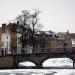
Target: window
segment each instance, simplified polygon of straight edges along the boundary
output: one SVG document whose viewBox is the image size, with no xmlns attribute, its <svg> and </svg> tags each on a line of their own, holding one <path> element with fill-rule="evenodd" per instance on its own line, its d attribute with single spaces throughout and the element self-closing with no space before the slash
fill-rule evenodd
<svg viewBox="0 0 75 75">
<path fill-rule="evenodd" d="M 50 33 L 49 37 L 53 37 L 52 33 L 51 35 Z"/>
<path fill-rule="evenodd" d="M 54 36 L 55 38 L 59 38 L 59 36 L 55 34 Z"/>
<path fill-rule="evenodd" d="M 4 46 L 4 42 L 2 42 L 2 46 Z"/>
<path fill-rule="evenodd" d="M 9 42 L 9 48 L 11 46 L 11 42 Z"/>
<path fill-rule="evenodd" d="M 7 49 L 5 47 L 5 54 L 3 55 L 7 54 Z"/>
<path fill-rule="evenodd" d="M 7 43 L 7 48 L 8 46 L 8 41 Z"/>
<path fill-rule="evenodd" d="M 8 35 L 7 38 L 8 40 Z"/>
<path fill-rule="evenodd" d="M 48 35 L 45 36 L 48 37 Z"/>
</svg>

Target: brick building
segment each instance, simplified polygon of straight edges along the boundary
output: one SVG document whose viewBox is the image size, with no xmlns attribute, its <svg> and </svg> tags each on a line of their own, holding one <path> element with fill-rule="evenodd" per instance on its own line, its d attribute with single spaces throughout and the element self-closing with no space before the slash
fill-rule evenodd
<svg viewBox="0 0 75 75">
<path fill-rule="evenodd" d="M 20 40 L 17 40 L 17 36 L 19 37 L 19 35 L 17 35 L 17 34 L 17 30 L 16 32 L 18 24 L 12 23 L 7 24 L 9 25 L 4 24 L 3 23 L 1 28 L 0 26 L 0 55 L 11 54 L 16 54 L 17 52 L 17 46 L 21 45 L 20 46 L 22 45 L 18 42 Z M 18 32 L 18 34 L 19 34 L 19 33 Z"/>
<path fill-rule="evenodd" d="M 2 24 L 2 28 L 0 30 L 0 54 L 6 55 L 4 54 L 10 54 L 11 53 L 10 50 L 11 46 L 10 48 L 10 32 L 7 30 L 6 25 L 6 24 Z"/>
<path fill-rule="evenodd" d="M 38 37 L 38 45 L 36 42 L 37 46 L 37 49 L 36 47 L 37 51 L 36 52 L 40 50 L 40 52 L 61 52 L 65 50 L 67 50 L 71 51 L 72 45 L 71 39 L 69 33 L 69 32 L 64 33 L 66 34 L 51 32 L 53 31 L 41 31 L 39 33 L 38 31 L 35 35 Z"/>
<path fill-rule="evenodd" d="M 50 31 L 39 31 L 35 33 L 34 40 L 35 48 L 34 46 L 35 50 L 34 52 L 36 53 L 37 52 L 61 52 L 65 50 L 66 52 L 66 50 L 71 51 L 71 49 L 73 45 L 72 46 L 73 42 L 72 41 L 74 34 L 70 34 L 68 31 L 64 33 L 60 33 L 62 32 L 58 33 Z M 4 24 L 3 23 L 1 28 L 0 26 L 0 55 L 3 54 L 3 55 L 8 54 L 16 54 L 16 53 L 20 54 L 22 51 L 22 43 L 20 41 L 21 36 L 22 38 L 22 33 L 25 33 L 23 32 L 22 31 L 23 26 L 22 28 L 22 26 L 20 27 L 19 23 L 15 24 L 16 23 L 9 23 L 8 25 Z M 27 43 L 29 44 L 25 46 L 27 47 L 25 50 L 25 47 L 23 52 L 28 53 L 32 53 L 32 44 Z M 27 34 L 26 32 L 27 35 L 31 37 L 32 36 L 28 33 L 32 31 L 28 29 L 27 29 L 28 30 L 29 30 Z M 29 38 L 28 36 L 27 38 Z"/>
<path fill-rule="evenodd" d="M 13 54 L 21 54 L 23 49 L 22 48 L 22 44 L 21 40 L 22 34 L 25 32 L 22 31 L 24 27 L 21 25 L 20 26 L 18 21 L 17 23 L 9 23 L 8 25 L 4 24 L 3 23 L 1 28 L 0 26 L 0 55 Z M 26 50 L 25 47 L 23 53 L 31 53 L 32 51 L 31 52 L 32 48 L 31 50 L 30 48 L 27 44 L 26 48 L 27 46 Z M 28 31 L 26 35 L 30 36 L 28 35 L 32 36 L 28 33 L 32 31 L 29 29 L 26 30 Z M 28 36 L 27 38 L 29 38 Z M 28 41 L 29 41 L 29 40 L 28 39 Z M 23 43 L 23 45 L 24 45 L 24 44 Z"/>
</svg>

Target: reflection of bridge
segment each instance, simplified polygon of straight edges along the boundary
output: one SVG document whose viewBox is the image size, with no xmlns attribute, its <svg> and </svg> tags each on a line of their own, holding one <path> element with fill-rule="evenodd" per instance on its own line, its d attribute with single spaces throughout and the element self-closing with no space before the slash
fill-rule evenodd
<svg viewBox="0 0 75 75">
<path fill-rule="evenodd" d="M 73 68 L 74 68 L 74 63 L 75 63 L 75 53 L 72 52 L 69 52 L 69 53 L 64 53 L 64 52 L 63 53 L 56 53 L 56 52 L 52 52 L 52 53 L 17 54 L 17 55 L 6 55 L 6 56 L 0 56 L 0 68 L 5 68 L 6 66 L 7 68 L 9 67 L 9 68 L 12 67 L 12 68 L 18 68 L 18 65 L 20 62 L 23 62 L 23 61 L 31 61 L 31 62 L 35 63 L 36 66 L 36 68 L 42 68 L 42 64 L 46 60 L 50 58 L 61 58 L 61 57 L 67 57 L 73 60 Z M 5 64 L 3 65 L 3 63 Z M 2 63 L 1 63 L 2 62 Z M 8 64 L 7 63 L 8 63 Z M 3 66 L 2 65 L 3 65 Z M 5 66 L 4 66 L 5 65 Z M 8 65 L 8 66 L 7 66 Z"/>
</svg>

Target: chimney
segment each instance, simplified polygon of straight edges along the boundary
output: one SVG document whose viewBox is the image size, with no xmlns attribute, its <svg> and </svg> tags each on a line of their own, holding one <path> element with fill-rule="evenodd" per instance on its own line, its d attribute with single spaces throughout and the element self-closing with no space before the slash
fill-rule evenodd
<svg viewBox="0 0 75 75">
<path fill-rule="evenodd" d="M 18 26 L 19 25 L 19 21 L 17 21 Z"/>
<path fill-rule="evenodd" d="M 6 24 L 2 24 L 2 32 L 4 33 L 5 32 L 5 28 Z"/>
</svg>

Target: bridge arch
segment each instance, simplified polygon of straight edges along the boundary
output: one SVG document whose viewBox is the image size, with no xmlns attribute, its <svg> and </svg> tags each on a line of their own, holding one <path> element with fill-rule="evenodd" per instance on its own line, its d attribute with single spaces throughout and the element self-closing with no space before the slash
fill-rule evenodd
<svg viewBox="0 0 75 75">
<path fill-rule="evenodd" d="M 43 68 L 43 63 L 48 59 L 54 58 L 58 58 L 62 57 L 60 58 L 66 57 L 70 57 L 64 53 L 39 53 L 37 54 L 26 54 L 18 55 L 14 56 L 14 62 L 15 60 L 14 65 L 15 67 L 15 64 L 17 68 L 19 66 L 17 65 L 21 62 L 28 61 L 33 62 L 36 66 L 36 68 Z"/>
<path fill-rule="evenodd" d="M 34 67 L 38 66 L 37 65 L 36 61 L 30 60 L 31 59 L 25 60 L 26 59 L 22 60 L 19 60 L 18 62 L 18 66 L 19 68 L 19 64 L 21 63 L 25 64 L 23 63 L 29 63 L 33 64 Z M 31 65 L 26 65 L 29 66 Z"/>
<path fill-rule="evenodd" d="M 18 66 L 23 67 L 35 67 L 36 65 L 36 64 L 30 61 L 22 61 L 24 62 L 20 62 L 19 61 Z"/>
<path fill-rule="evenodd" d="M 53 58 L 53 55 L 49 55 L 45 56 L 44 57 L 41 62 L 42 64 L 43 67 L 43 63 L 48 60 L 55 59 L 57 60 L 58 58 L 66 58 L 70 59 L 65 55 L 61 55 L 61 57 L 59 55 L 59 53 L 56 57 L 55 54 Z"/>
<path fill-rule="evenodd" d="M 72 65 L 73 61 L 70 59 L 66 57 L 64 58 L 50 58 L 44 61 L 43 60 L 42 66 L 45 67 L 72 67 Z"/>
</svg>

